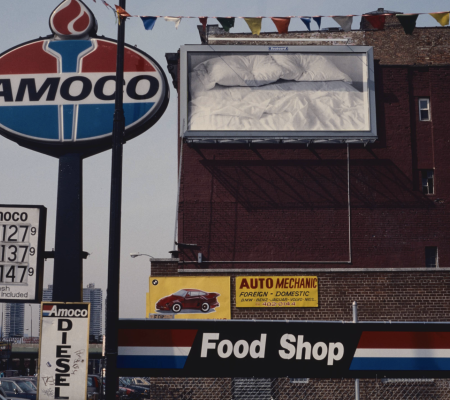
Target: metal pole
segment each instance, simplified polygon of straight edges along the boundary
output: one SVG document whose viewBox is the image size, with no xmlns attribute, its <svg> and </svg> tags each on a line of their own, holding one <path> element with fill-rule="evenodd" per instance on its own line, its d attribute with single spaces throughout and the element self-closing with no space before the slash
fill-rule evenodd
<svg viewBox="0 0 450 400">
<path fill-rule="evenodd" d="M 123 85 L 124 75 L 123 70 L 124 62 L 125 18 L 119 17 L 117 52 L 116 87 L 115 108 L 112 141 L 112 161 L 111 184 L 110 213 L 109 255 L 108 266 L 108 281 L 106 303 L 106 366 L 107 370 L 106 377 L 106 387 L 105 398 L 114 400 L 118 387 L 118 378 L 116 370 L 117 362 L 118 332 L 120 272 L 121 219 L 123 142 L 125 127 L 125 121 L 123 107 Z M 125 9 L 127 0 L 120 0 L 119 5 Z"/>
<path fill-rule="evenodd" d="M 358 323 L 358 314 L 357 303 L 355 300 L 352 305 L 353 313 L 353 323 Z M 360 383 L 359 379 L 355 379 L 355 400 L 360 400 Z"/>
<path fill-rule="evenodd" d="M 32 306 L 31 304 L 27 304 L 30 306 L 30 313 L 31 329 L 31 345 L 33 342 L 33 338 L 32 323 Z"/>
<path fill-rule="evenodd" d="M 59 167 L 56 224 L 55 243 L 55 254 L 53 278 L 53 301 L 64 302 L 78 302 L 82 301 L 82 288 L 83 272 L 82 249 L 82 155 L 77 153 L 63 155 L 59 159 Z"/>
</svg>

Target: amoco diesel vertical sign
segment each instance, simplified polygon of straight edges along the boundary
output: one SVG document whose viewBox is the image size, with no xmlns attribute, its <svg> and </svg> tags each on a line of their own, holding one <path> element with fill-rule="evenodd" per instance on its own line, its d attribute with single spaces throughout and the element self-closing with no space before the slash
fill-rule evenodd
<svg viewBox="0 0 450 400">
<path fill-rule="evenodd" d="M 84 399 L 86 395 L 88 358 L 89 319 L 90 303 L 42 303 L 41 324 L 41 330 L 38 389 L 39 400 L 54 399 L 62 399 L 77 400 Z"/>
</svg>

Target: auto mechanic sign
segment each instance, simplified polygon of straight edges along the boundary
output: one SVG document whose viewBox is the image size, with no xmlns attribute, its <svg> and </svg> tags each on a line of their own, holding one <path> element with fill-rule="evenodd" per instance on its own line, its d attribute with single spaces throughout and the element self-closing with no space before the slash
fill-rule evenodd
<svg viewBox="0 0 450 400">
<path fill-rule="evenodd" d="M 318 278 L 315 276 L 276 276 L 272 277 L 264 276 L 240 276 L 236 278 L 236 307 L 256 307 L 260 308 L 271 307 L 318 307 Z"/>
<path fill-rule="evenodd" d="M 43 265 L 44 261 L 43 256 L 45 242 L 46 220 L 46 208 L 42 206 L 0 205 L 0 302 L 40 302 L 42 293 Z"/>
<path fill-rule="evenodd" d="M 50 27 L 54 35 L 22 44 L 0 55 L 0 134 L 24 146 L 53 156 L 86 150 L 92 155 L 111 146 L 112 124 L 115 105 L 117 43 L 113 40 L 97 36 L 94 15 L 81 0 L 64 0 L 50 16 Z M 166 78 L 160 67 L 151 57 L 134 47 L 126 45 L 124 57 L 124 111 L 126 124 L 125 135 L 127 140 L 145 131 L 159 119 L 167 106 L 169 97 Z"/>
<path fill-rule="evenodd" d="M 251 377 L 356 378 L 395 377 L 399 378 L 450 377 L 450 324 L 376 323 L 334 323 L 279 321 L 175 321 L 165 320 L 157 321 L 119 320 L 118 372 L 120 376 L 227 377 Z"/>
<path fill-rule="evenodd" d="M 39 354 L 38 391 L 39 400 L 56 399 L 78 400 L 86 398 L 87 382 L 88 353 L 90 310 L 90 303 L 41 303 L 41 334 Z"/>
</svg>

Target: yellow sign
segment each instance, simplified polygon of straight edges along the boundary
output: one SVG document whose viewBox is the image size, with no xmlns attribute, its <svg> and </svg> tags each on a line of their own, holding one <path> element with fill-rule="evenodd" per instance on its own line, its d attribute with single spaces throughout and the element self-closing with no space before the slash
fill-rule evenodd
<svg viewBox="0 0 450 400">
<path fill-rule="evenodd" d="M 236 277 L 236 307 L 318 307 L 318 278 L 314 276 L 286 276 L 270 277 L 264 276 L 260 277 L 250 276 L 245 277 Z"/>
<path fill-rule="evenodd" d="M 157 319 L 231 319 L 230 282 L 230 277 L 149 277 L 149 293 L 147 293 L 147 299 L 146 318 Z"/>
</svg>

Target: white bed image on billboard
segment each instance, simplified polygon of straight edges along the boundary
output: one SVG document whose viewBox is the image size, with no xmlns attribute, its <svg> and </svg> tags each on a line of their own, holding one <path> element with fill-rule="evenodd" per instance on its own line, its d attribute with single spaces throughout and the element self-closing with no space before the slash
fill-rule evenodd
<svg viewBox="0 0 450 400">
<path fill-rule="evenodd" d="M 289 52 L 272 52 L 265 46 L 207 46 L 214 51 L 200 51 L 199 46 L 183 46 L 181 54 L 182 79 L 181 84 L 183 130 L 182 135 L 187 138 L 246 138 L 279 138 L 288 137 L 318 139 L 322 138 L 339 139 L 376 139 L 373 63 L 372 47 L 330 46 L 303 46 L 289 47 Z"/>
</svg>

